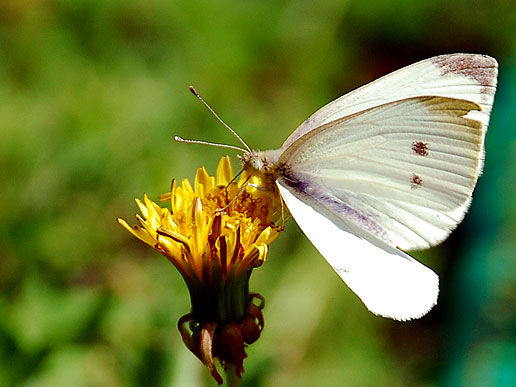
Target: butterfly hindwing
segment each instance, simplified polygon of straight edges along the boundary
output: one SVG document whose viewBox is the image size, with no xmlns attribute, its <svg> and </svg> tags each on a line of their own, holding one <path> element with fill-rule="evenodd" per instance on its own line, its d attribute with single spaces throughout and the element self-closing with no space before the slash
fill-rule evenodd
<svg viewBox="0 0 516 387">
<path fill-rule="evenodd" d="M 323 256 L 350 288 L 362 301 L 372 313 L 399 320 L 415 319 L 425 314 L 436 304 L 438 293 L 438 277 L 433 271 L 399 250 L 394 248 L 378 238 L 373 237 L 362 230 L 353 229 L 353 225 L 336 216 L 331 199 L 320 196 L 308 195 L 280 179 L 277 183 L 282 198 L 301 229 Z"/>
</svg>

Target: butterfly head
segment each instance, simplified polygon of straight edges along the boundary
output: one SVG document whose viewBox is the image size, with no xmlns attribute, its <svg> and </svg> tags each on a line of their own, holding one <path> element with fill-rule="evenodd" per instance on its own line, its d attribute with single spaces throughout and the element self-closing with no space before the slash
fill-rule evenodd
<svg viewBox="0 0 516 387">
<path fill-rule="evenodd" d="M 250 152 L 245 152 L 241 155 L 237 156 L 241 161 L 244 167 L 247 169 L 258 171 L 263 171 L 264 167 L 266 161 L 261 157 L 261 152 L 252 151 Z"/>
<path fill-rule="evenodd" d="M 238 156 L 242 163 L 245 168 L 252 171 L 267 173 L 275 173 L 278 167 L 278 162 L 280 151 L 278 150 L 271 150 L 267 151 L 257 151 L 243 152 L 243 154 Z"/>
<path fill-rule="evenodd" d="M 247 173 L 261 177 L 266 185 L 274 185 L 274 181 L 278 178 L 280 171 L 278 160 L 281 153 L 280 150 L 271 150 L 267 151 L 256 151 L 244 152 L 238 156 L 241 161 L 243 166 Z"/>
</svg>

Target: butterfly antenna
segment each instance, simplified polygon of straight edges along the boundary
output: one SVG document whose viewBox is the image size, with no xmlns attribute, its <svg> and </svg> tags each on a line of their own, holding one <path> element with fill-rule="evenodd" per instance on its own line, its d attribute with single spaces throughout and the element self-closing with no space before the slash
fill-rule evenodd
<svg viewBox="0 0 516 387">
<path fill-rule="evenodd" d="M 246 143 L 230 126 L 225 123 L 211 107 L 200 95 L 193 86 L 189 86 L 190 91 L 202 102 L 215 117 L 222 125 L 232 133 L 245 148 L 248 152 L 251 152 L 251 149 Z M 239 148 L 237 149 L 241 149 L 243 148 Z"/>
<path fill-rule="evenodd" d="M 184 143 L 199 144 L 208 145 L 218 147 L 232 149 L 237 150 L 241 152 L 246 152 L 246 149 L 235 146 L 224 144 L 210 142 L 199 140 L 185 139 L 179 136 L 174 136 L 175 141 Z"/>
</svg>

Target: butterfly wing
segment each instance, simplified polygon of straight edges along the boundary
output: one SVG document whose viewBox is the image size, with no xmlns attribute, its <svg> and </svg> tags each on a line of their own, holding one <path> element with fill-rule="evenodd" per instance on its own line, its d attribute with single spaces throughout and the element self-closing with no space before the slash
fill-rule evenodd
<svg viewBox="0 0 516 387">
<path fill-rule="evenodd" d="M 469 54 L 452 54 L 438 56 L 421 61 L 393 72 L 353 91 L 329 103 L 314 113 L 295 130 L 287 139 L 281 148 L 286 149 L 298 139 L 312 130 L 325 124 L 376 106 L 404 99 L 421 96 L 439 96 L 451 98 L 462 99 L 473 102 L 481 106 L 481 110 L 476 113 L 476 119 L 482 123 L 484 131 L 486 132 L 495 92 L 497 76 L 497 63 L 495 59 L 485 55 Z"/>
<path fill-rule="evenodd" d="M 407 320 L 420 317 L 425 314 L 436 304 L 438 293 L 438 277 L 433 271 L 384 241 L 360 229 L 347 219 L 340 216 L 335 209 L 336 203 L 326 196 L 310 196 L 290 185 L 280 178 L 277 182 L 281 196 L 298 224 L 305 234 L 333 268 L 351 289 L 363 302 L 370 311 L 379 315 L 399 320 Z"/>
<path fill-rule="evenodd" d="M 479 111 L 480 106 L 470 101 L 438 97 L 418 97 L 385 104 L 330 123 L 311 131 L 299 139 L 282 153 L 278 164 L 283 165 L 285 182 L 293 188 L 315 197 L 322 192 L 343 204 L 336 212 L 359 229 L 393 246 L 406 250 L 426 248 L 441 242 L 462 219 L 470 202 L 472 192 L 478 176 L 478 167 L 481 161 L 481 150 L 485 132 L 480 121 L 468 118 L 470 112 Z"/>
</svg>

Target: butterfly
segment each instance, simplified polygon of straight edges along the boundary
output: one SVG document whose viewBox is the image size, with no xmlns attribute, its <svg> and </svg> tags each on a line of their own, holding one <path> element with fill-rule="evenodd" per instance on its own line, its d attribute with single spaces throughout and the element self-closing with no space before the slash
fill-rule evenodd
<svg viewBox="0 0 516 387">
<path fill-rule="evenodd" d="M 483 166 L 485 138 L 497 84 L 497 61 L 489 56 L 472 54 L 451 54 L 433 57 L 402 68 L 338 98 L 315 112 L 290 135 L 279 149 L 266 151 L 252 151 L 242 139 L 218 117 L 192 87 L 191 89 L 222 123 L 244 144 L 245 148 L 225 146 L 243 151 L 240 159 L 248 173 L 261 176 L 267 189 L 277 190 L 286 206 L 305 235 L 348 286 L 374 314 L 398 320 L 408 320 L 423 317 L 437 302 L 440 280 L 435 272 L 408 255 L 406 251 L 428 248 L 442 242 L 462 220 L 471 202 L 472 193 Z M 186 140 L 176 136 L 177 141 L 205 143 L 200 141 Z"/>
</svg>

